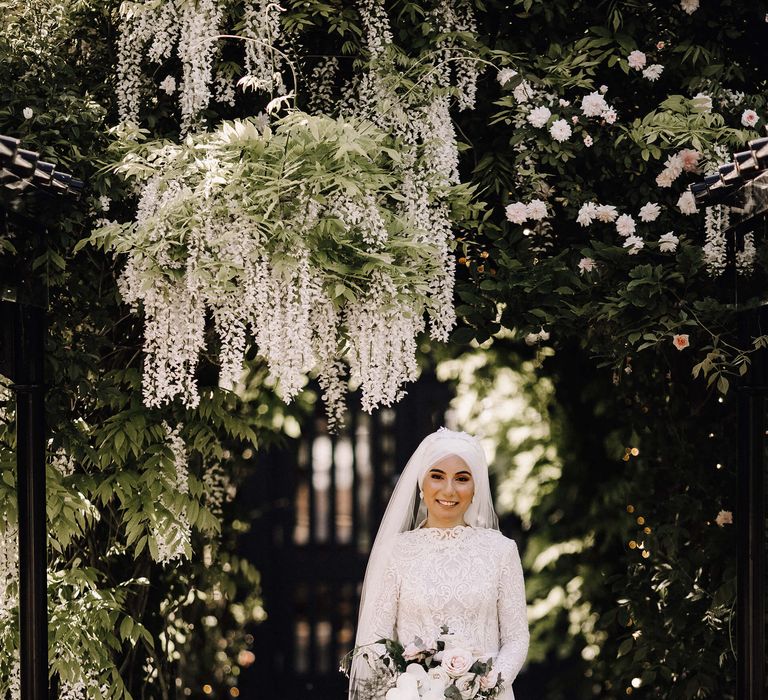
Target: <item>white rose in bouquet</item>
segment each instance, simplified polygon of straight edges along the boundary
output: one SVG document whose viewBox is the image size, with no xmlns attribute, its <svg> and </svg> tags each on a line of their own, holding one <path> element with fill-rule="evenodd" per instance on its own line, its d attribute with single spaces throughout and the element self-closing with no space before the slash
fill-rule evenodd
<svg viewBox="0 0 768 700">
<path fill-rule="evenodd" d="M 441 697 L 443 696 L 443 692 L 449 684 L 451 680 L 449 675 L 441 665 L 430 669 L 427 673 L 430 691 L 439 691 Z"/>
<path fill-rule="evenodd" d="M 471 700 L 479 692 L 480 686 L 480 682 L 478 676 L 475 674 L 468 674 L 461 677 L 456 680 L 456 686 L 460 693 L 463 700 Z"/>
<path fill-rule="evenodd" d="M 466 649 L 461 647 L 454 647 L 445 649 L 441 664 L 450 677 L 457 678 L 463 676 L 469 671 L 475 660 L 474 655 Z"/>
<path fill-rule="evenodd" d="M 413 663 L 406 666 L 406 674 L 410 674 L 416 679 L 418 691 L 423 694 L 428 689 L 430 682 L 427 672 L 420 664 Z"/>
<path fill-rule="evenodd" d="M 418 683 L 414 674 L 404 673 L 399 676 L 397 680 L 396 687 L 389 690 L 386 695 L 386 700 L 420 700 L 418 688 Z"/>
</svg>

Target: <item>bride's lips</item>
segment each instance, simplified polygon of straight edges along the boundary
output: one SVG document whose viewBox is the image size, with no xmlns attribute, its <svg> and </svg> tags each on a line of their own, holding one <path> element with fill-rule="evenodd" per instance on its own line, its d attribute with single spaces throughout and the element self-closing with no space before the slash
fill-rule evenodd
<svg viewBox="0 0 768 700">
<path fill-rule="evenodd" d="M 452 507 L 458 505 L 458 502 L 450 501 L 445 501 L 438 499 L 435 500 L 441 505 L 445 507 Z"/>
</svg>

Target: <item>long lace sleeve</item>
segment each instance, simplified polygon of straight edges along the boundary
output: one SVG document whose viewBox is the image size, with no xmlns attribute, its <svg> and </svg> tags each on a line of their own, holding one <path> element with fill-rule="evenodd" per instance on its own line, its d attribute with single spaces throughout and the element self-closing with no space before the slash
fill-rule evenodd
<svg viewBox="0 0 768 700">
<path fill-rule="evenodd" d="M 381 579 L 376 585 L 377 591 L 369 606 L 369 620 L 365 627 L 364 639 L 359 640 L 359 644 L 369 644 L 383 638 L 394 639 L 398 611 L 399 589 L 400 579 L 397 567 L 394 562 L 390 562 Z"/>
<path fill-rule="evenodd" d="M 506 688 L 510 688 L 525 661 L 528 651 L 530 636 L 528 625 L 525 589 L 521 562 L 516 543 L 512 540 L 506 540 L 504 546 L 500 575 L 497 604 L 501 645 L 496 661 L 496 666 L 504 680 Z"/>
</svg>

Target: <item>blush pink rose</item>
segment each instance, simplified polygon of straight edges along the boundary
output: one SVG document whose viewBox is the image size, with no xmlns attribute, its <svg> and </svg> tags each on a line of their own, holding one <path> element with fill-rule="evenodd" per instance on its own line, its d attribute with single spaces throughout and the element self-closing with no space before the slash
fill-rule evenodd
<svg viewBox="0 0 768 700">
<path fill-rule="evenodd" d="M 424 650 L 412 642 L 405 646 L 403 653 L 403 659 L 406 661 L 411 661 L 416 659 L 424 655 Z"/>
<path fill-rule="evenodd" d="M 499 670 L 491 670 L 489 673 L 480 677 L 480 686 L 481 690 L 488 690 L 495 687 L 499 679 Z"/>
<path fill-rule="evenodd" d="M 690 346 L 689 338 L 689 334 L 675 334 L 673 337 L 673 343 L 677 350 L 681 351 L 686 348 Z"/>
<path fill-rule="evenodd" d="M 678 154 L 681 158 L 683 170 L 687 172 L 698 172 L 698 164 L 701 154 L 698 150 L 692 149 L 682 149 Z"/>
<path fill-rule="evenodd" d="M 467 650 L 459 647 L 449 649 L 445 649 L 441 664 L 450 677 L 457 678 L 466 674 L 474 663 L 474 655 Z"/>
</svg>

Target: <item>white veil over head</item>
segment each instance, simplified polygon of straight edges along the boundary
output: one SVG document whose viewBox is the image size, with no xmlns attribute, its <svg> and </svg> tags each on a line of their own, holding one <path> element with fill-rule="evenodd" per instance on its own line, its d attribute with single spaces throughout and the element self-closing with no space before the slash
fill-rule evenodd
<svg viewBox="0 0 768 700">
<path fill-rule="evenodd" d="M 473 500 L 464 516 L 465 523 L 473 527 L 499 529 L 498 520 L 492 500 L 486 456 L 478 438 L 463 432 L 441 428 L 423 439 L 408 461 L 397 482 L 384 514 L 375 539 L 367 566 L 361 595 L 356 640 L 356 646 L 372 643 L 381 637 L 381 631 L 374 629 L 375 609 L 379 588 L 388 565 L 399 534 L 416 528 L 428 514 L 419 494 L 424 477 L 430 467 L 450 456 L 458 456 L 467 464 L 472 473 L 475 489 Z M 358 682 L 367 676 L 371 668 L 357 656 L 351 662 L 349 700 L 354 698 L 354 690 Z"/>
</svg>

